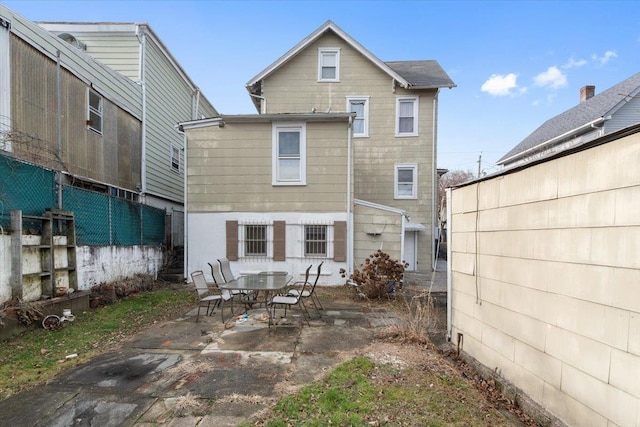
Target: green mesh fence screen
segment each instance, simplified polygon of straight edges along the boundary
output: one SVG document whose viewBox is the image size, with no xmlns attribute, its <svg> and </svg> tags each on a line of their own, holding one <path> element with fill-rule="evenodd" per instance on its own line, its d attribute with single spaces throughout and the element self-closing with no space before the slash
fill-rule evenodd
<svg viewBox="0 0 640 427">
<path fill-rule="evenodd" d="M 120 246 L 137 245 L 162 245 L 165 241 L 165 210 L 75 187 L 63 186 L 62 197 L 62 210 L 74 212 L 77 245 L 91 245 L 95 246 L 112 245 Z M 40 216 L 48 209 L 57 209 L 57 199 L 55 179 L 55 172 L 0 155 L 0 226 L 7 228 L 10 224 L 10 210 L 21 210 L 24 215 Z M 29 228 L 26 220 L 24 227 Z"/>
<path fill-rule="evenodd" d="M 41 215 L 48 208 L 56 208 L 56 195 L 55 172 L 4 156 L 0 156 L 0 225 L 7 228 L 10 224 L 10 211 L 19 209 L 26 215 Z"/>
</svg>

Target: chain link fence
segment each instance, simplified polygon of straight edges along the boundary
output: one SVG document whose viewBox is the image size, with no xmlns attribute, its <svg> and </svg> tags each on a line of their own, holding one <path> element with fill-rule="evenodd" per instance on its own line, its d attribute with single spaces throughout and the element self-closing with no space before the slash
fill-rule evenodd
<svg viewBox="0 0 640 427">
<path fill-rule="evenodd" d="M 96 192 L 70 186 L 62 186 L 62 210 L 74 212 L 75 220 L 77 245 L 101 246 L 106 245 L 124 246 L 135 245 L 161 245 L 165 243 L 165 211 L 160 209 Z M 54 209 L 58 207 L 54 171 L 0 155 L 0 226 L 7 228 L 10 224 L 10 210 L 21 210 L 24 215 L 41 215 L 48 209 Z M 35 234 L 41 230 L 29 230 Z"/>
</svg>

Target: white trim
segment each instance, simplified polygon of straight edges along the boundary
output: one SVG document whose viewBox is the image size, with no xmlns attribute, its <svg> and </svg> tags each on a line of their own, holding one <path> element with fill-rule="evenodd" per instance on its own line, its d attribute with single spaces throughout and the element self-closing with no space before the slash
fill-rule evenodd
<svg viewBox="0 0 640 427">
<path fill-rule="evenodd" d="M 273 242 L 274 238 L 273 225 L 273 219 L 268 219 L 252 220 L 244 219 L 238 221 L 238 239 L 239 259 L 258 259 L 265 260 L 263 259 L 272 260 L 273 258 Z M 265 238 L 266 254 L 262 255 L 260 254 L 246 254 L 246 226 L 265 226 Z"/>
<path fill-rule="evenodd" d="M 278 122 L 274 122 L 272 125 L 272 186 L 295 186 L 306 185 L 306 123 L 302 122 L 298 123 Z M 279 179 L 278 175 L 279 171 L 278 166 L 278 140 L 279 132 L 283 130 L 298 131 L 300 134 L 300 150 L 299 179 L 293 180 L 285 180 Z"/>
<path fill-rule="evenodd" d="M 171 143 L 169 148 L 170 154 L 170 170 L 175 173 L 180 174 L 183 169 L 182 164 L 181 154 L 181 150 L 179 146 L 173 143 Z M 177 151 L 178 156 L 177 157 L 177 163 L 178 167 L 177 171 L 173 166 L 174 162 L 174 150 Z"/>
<path fill-rule="evenodd" d="M 318 82 L 340 82 L 340 48 L 326 47 L 318 47 Z M 328 57 L 333 56 L 335 57 L 335 78 L 323 78 L 322 73 L 324 62 L 324 58 Z"/>
<path fill-rule="evenodd" d="M 418 121 L 419 113 L 419 96 L 396 96 L 396 106 L 395 129 L 395 137 L 410 137 L 419 135 L 419 119 Z M 400 132 L 399 127 L 400 115 L 400 103 L 404 101 L 413 101 L 413 132 Z"/>
<path fill-rule="evenodd" d="M 418 182 L 418 165 L 414 163 L 405 163 L 401 164 L 394 164 L 394 199 L 417 199 L 418 189 L 417 190 Z M 412 185 L 412 195 L 401 195 L 399 191 L 399 186 L 398 173 L 400 169 L 407 170 L 412 170 L 412 176 L 413 180 Z"/>
<path fill-rule="evenodd" d="M 360 138 L 369 137 L 369 96 L 346 96 L 346 108 L 347 112 L 351 112 L 351 102 L 364 102 L 364 110 L 362 119 L 364 124 L 364 133 L 356 133 L 354 129 L 353 136 L 355 138 Z M 353 124 L 357 121 L 358 117 L 353 117 Z M 355 130 L 355 127 L 352 123 L 352 125 Z"/>
<path fill-rule="evenodd" d="M 87 114 L 86 118 L 87 122 L 87 128 L 92 131 L 100 135 L 103 135 L 104 123 L 104 97 L 94 89 L 87 87 L 86 97 L 87 105 Z M 99 104 L 97 109 L 91 106 L 91 99 L 92 93 L 99 98 Z M 91 119 L 92 114 L 98 116 L 100 120 L 100 124 L 99 128 L 95 127 Z"/>
</svg>

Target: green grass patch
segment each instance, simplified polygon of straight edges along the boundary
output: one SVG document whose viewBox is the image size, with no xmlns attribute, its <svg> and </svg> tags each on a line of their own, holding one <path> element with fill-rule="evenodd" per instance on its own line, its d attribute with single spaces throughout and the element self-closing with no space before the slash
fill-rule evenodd
<svg viewBox="0 0 640 427">
<path fill-rule="evenodd" d="M 308 385 L 293 395 L 282 398 L 269 413 L 253 423 L 243 423 L 241 427 L 257 426 L 276 427 L 310 427 L 341 426 L 362 427 L 374 425 L 379 426 L 411 426 L 415 427 L 432 426 L 512 426 L 511 422 L 487 403 L 486 399 L 465 379 L 454 373 L 433 373 L 420 368 L 398 368 L 387 365 L 377 365 L 367 357 L 358 357 L 339 365 L 322 380 Z"/>
<path fill-rule="evenodd" d="M 111 348 L 127 336 L 156 321 L 183 312 L 198 302 L 194 292 L 161 289 L 132 295 L 111 305 L 80 313 L 74 313 L 75 321 L 64 324 L 62 330 L 50 331 L 42 329 L 32 329 L 19 336 L 0 344 L 0 401 L 28 387 L 33 386 L 54 376 L 62 370 L 83 362 L 98 354 Z M 77 354 L 76 358 L 66 359 L 66 355 Z"/>
</svg>

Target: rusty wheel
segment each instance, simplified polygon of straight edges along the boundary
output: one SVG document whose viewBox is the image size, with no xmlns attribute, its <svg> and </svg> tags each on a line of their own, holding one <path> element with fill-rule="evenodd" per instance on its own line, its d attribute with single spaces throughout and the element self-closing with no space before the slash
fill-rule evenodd
<svg viewBox="0 0 640 427">
<path fill-rule="evenodd" d="M 55 315 L 48 315 L 43 319 L 42 324 L 43 328 L 47 330 L 53 330 L 58 329 L 61 325 L 61 320 L 59 316 Z"/>
</svg>

